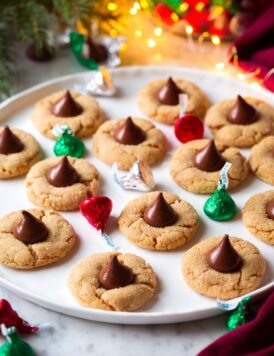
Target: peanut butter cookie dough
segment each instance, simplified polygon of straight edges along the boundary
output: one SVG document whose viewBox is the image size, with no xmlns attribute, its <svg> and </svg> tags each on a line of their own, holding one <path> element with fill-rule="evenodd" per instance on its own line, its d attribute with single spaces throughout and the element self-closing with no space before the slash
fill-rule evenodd
<svg viewBox="0 0 274 356">
<path fill-rule="evenodd" d="M 61 158 L 49 158 L 37 163 L 29 172 L 26 178 L 26 185 L 28 198 L 35 204 L 47 208 L 51 208 L 57 210 L 69 211 L 78 209 L 81 202 L 96 194 L 99 188 L 99 173 L 95 167 L 85 159 L 67 158 L 65 156 Z"/>
<path fill-rule="evenodd" d="M 208 100 L 204 92 L 196 85 L 188 81 L 179 78 L 156 80 L 148 83 L 140 91 L 138 95 L 137 102 L 140 111 L 150 118 L 166 124 L 172 125 L 179 116 L 180 110 L 180 106 L 178 100 L 178 95 L 183 92 L 183 93 L 187 94 L 188 99 L 187 103 L 186 114 L 194 114 L 201 118 L 203 118 L 209 105 Z M 160 92 L 164 87 L 164 92 Z"/>
<path fill-rule="evenodd" d="M 191 192 L 203 194 L 212 193 L 218 186 L 218 182 L 220 178 L 220 170 L 226 161 L 230 162 L 232 165 L 228 171 L 229 182 L 228 189 L 231 189 L 237 186 L 245 180 L 249 171 L 249 166 L 245 159 L 237 148 L 228 148 L 221 152 L 216 151 L 216 146 L 212 147 L 212 141 L 206 139 L 202 139 L 189 142 L 176 150 L 171 160 L 170 167 L 170 174 L 174 181 L 181 187 Z M 212 170 L 205 170 L 208 169 L 201 164 L 200 165 L 195 165 L 194 157 L 199 151 L 208 149 L 211 156 L 204 161 L 210 162 L 212 166 Z"/>
<path fill-rule="evenodd" d="M 211 131 L 218 145 L 223 148 L 232 146 L 245 148 L 246 147 L 250 147 L 261 141 L 265 137 L 273 134 L 274 110 L 269 104 L 259 99 L 252 97 L 243 97 L 237 96 L 239 97 L 228 100 L 223 100 L 210 107 L 205 116 L 205 123 Z"/>
<path fill-rule="evenodd" d="M 130 201 L 122 211 L 118 221 L 120 230 L 130 241 L 140 247 L 148 249 L 165 251 L 175 249 L 183 245 L 193 238 L 197 230 L 198 224 L 198 217 L 196 212 L 191 205 L 174 194 L 157 192 L 142 194 L 139 198 Z"/>
<path fill-rule="evenodd" d="M 93 138 L 93 149 L 96 156 L 107 164 L 117 163 L 120 169 L 128 170 L 136 160 L 143 161 L 150 165 L 155 163 L 165 156 L 167 149 L 167 143 L 164 134 L 151 123 L 146 120 L 140 119 L 136 117 L 124 119 L 119 119 L 106 121 L 97 131 Z"/>
<path fill-rule="evenodd" d="M 242 215 L 243 221 L 248 230 L 257 237 L 266 243 L 274 245 L 274 190 L 258 194 L 257 194 L 250 198 L 246 203 L 242 211 Z"/>
<path fill-rule="evenodd" d="M 32 116 L 33 123 L 38 130 L 44 135 L 51 138 L 57 139 L 56 135 L 53 135 L 52 130 L 56 124 L 63 125 L 67 125 L 76 136 L 81 137 L 85 137 L 94 133 L 104 120 L 104 113 L 97 102 L 93 97 L 75 92 L 61 91 L 52 94 L 38 101 L 35 106 Z"/>
<path fill-rule="evenodd" d="M 156 276 L 150 265 L 146 263 L 143 259 L 135 255 L 130 254 L 108 253 L 101 253 L 90 256 L 78 263 L 69 275 L 68 284 L 70 291 L 80 304 L 87 307 L 112 311 L 132 311 L 140 308 L 149 300 L 153 297 L 157 284 Z"/>
<path fill-rule="evenodd" d="M 76 237 L 75 233 L 71 225 L 60 215 L 54 211 L 46 211 L 38 209 L 29 209 L 26 211 L 21 211 L 13 212 L 5 216 L 0 219 L 0 262 L 9 267 L 16 269 L 33 269 L 37 267 L 48 265 L 60 260 L 66 256 L 70 251 L 75 243 Z"/>
<path fill-rule="evenodd" d="M 38 143 L 33 136 L 26 132 L 25 131 L 13 128 L 11 130 L 8 126 L 0 128 L 0 179 L 6 179 L 19 176 L 24 174 L 28 172 L 32 165 L 37 162 L 40 158 L 41 154 L 40 148 Z"/>
<path fill-rule="evenodd" d="M 274 136 L 269 136 L 256 145 L 252 148 L 250 153 L 249 162 L 252 172 L 260 179 L 270 184 L 274 185 Z"/>
<path fill-rule="evenodd" d="M 238 297 L 254 290 L 260 286 L 265 269 L 266 264 L 258 249 L 252 244 L 244 240 L 234 237 L 229 237 L 229 241 L 223 237 L 211 237 L 199 243 L 186 252 L 182 260 L 182 270 L 184 278 L 188 285 L 197 292 L 209 297 L 216 298 L 225 299 L 225 300 Z M 227 250 L 224 253 L 223 249 Z"/>
</svg>

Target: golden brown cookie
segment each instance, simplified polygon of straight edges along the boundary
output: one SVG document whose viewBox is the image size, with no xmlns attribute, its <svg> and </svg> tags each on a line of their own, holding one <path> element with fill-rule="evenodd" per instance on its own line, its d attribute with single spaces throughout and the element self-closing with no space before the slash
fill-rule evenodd
<svg viewBox="0 0 274 356">
<path fill-rule="evenodd" d="M 175 249 L 183 245 L 193 238 L 197 230 L 198 224 L 198 217 L 196 212 L 192 206 L 184 200 L 180 199 L 177 195 L 164 192 L 163 195 L 165 199 L 171 206 L 174 210 L 177 216 L 177 220 L 172 225 L 163 227 L 155 227 L 148 224 L 144 219 L 144 213 L 147 207 L 156 199 L 160 192 L 152 192 L 141 195 L 139 198 L 130 201 L 122 211 L 118 221 L 120 230 L 131 242 L 140 247 L 148 249 L 165 251 Z"/>
<path fill-rule="evenodd" d="M 145 132 L 145 137 L 144 141 L 138 144 L 121 144 L 114 139 L 115 130 L 125 122 L 125 119 L 119 119 L 106 121 L 97 131 L 93 138 L 93 149 L 96 156 L 107 164 L 112 164 L 116 161 L 119 169 L 129 170 L 133 163 L 137 160 L 143 161 L 150 165 L 154 164 L 165 156 L 167 149 L 167 143 L 164 134 L 151 123 L 149 121 L 133 117 L 133 122 Z"/>
<path fill-rule="evenodd" d="M 242 215 L 243 221 L 248 230 L 257 237 L 266 243 L 274 245 L 274 219 L 270 216 L 268 212 L 270 209 L 269 203 L 274 204 L 274 191 L 272 190 L 252 196 L 246 203 L 242 211 Z"/>
<path fill-rule="evenodd" d="M 28 197 L 32 203 L 47 208 L 66 211 L 74 210 L 78 209 L 81 202 L 96 194 L 99 188 L 99 173 L 94 165 L 83 159 L 78 159 L 69 157 L 68 160 L 79 176 L 79 181 L 71 185 L 60 187 L 54 186 L 48 182 L 46 175 L 47 173 L 52 167 L 60 162 L 61 158 L 49 158 L 39 162 L 31 168 L 26 178 L 26 188 Z"/>
<path fill-rule="evenodd" d="M 38 209 L 28 209 L 27 211 L 43 222 L 48 230 L 48 235 L 45 240 L 36 243 L 26 244 L 15 238 L 13 230 L 15 225 L 21 220 L 23 216 L 21 211 L 13 212 L 5 216 L 0 219 L 0 262 L 9 267 L 17 269 L 33 269 L 37 267 L 48 265 L 60 260 L 66 256 L 71 250 L 76 240 L 76 235 L 71 225 L 60 215 L 54 211 L 46 211 Z"/>
<path fill-rule="evenodd" d="M 170 174 L 174 181 L 181 187 L 191 192 L 203 194 L 206 193 L 213 193 L 218 186 L 218 184 L 220 177 L 220 170 L 211 172 L 201 170 L 195 167 L 193 160 L 193 158 L 196 152 L 201 149 L 209 143 L 209 139 L 193 140 L 185 144 L 175 151 L 170 163 Z M 228 189 L 231 189 L 237 186 L 245 180 L 248 174 L 249 170 L 248 164 L 237 148 L 230 147 L 221 152 L 224 159 L 231 163 L 232 165 L 228 171 L 228 176 L 229 180 Z"/>
<path fill-rule="evenodd" d="M 265 137 L 273 134 L 274 110 L 270 105 L 260 99 L 252 97 L 243 97 L 245 101 L 256 109 L 258 113 L 257 121 L 250 124 L 243 125 L 239 124 L 234 124 L 228 121 L 227 115 L 234 105 L 236 100 L 235 98 L 228 100 L 223 100 L 210 107 L 205 116 L 205 123 L 211 131 L 219 147 L 250 147 L 259 142 Z"/>
<path fill-rule="evenodd" d="M 0 154 L 0 179 L 5 179 L 19 176 L 24 174 L 28 172 L 32 165 L 37 162 L 40 158 L 41 154 L 40 148 L 38 143 L 32 135 L 22 130 L 12 128 L 11 130 L 13 134 L 15 134 L 22 143 L 22 148 L 19 152 L 8 154 Z M 4 129 L 2 126 L 0 129 L 0 136 Z"/>
<path fill-rule="evenodd" d="M 260 286 L 265 269 L 266 264 L 258 249 L 251 243 L 241 239 L 234 237 L 229 238 L 232 245 L 241 257 L 242 261 L 241 267 L 239 271 L 227 273 L 219 272 L 210 267 L 207 261 L 207 254 L 220 243 L 222 237 L 210 237 L 194 246 L 183 256 L 182 263 L 182 270 L 184 278 L 188 285 L 197 292 L 209 297 L 223 299 L 225 300 L 238 297 L 254 290 Z"/>
<path fill-rule="evenodd" d="M 52 132 L 52 130 L 56 124 L 68 126 L 75 135 L 79 137 L 85 137 L 94 133 L 104 120 L 104 113 L 97 102 L 93 97 L 75 92 L 70 92 L 72 96 L 78 104 L 80 104 L 83 110 L 80 114 L 72 117 L 60 117 L 53 114 L 52 109 L 54 104 L 65 95 L 66 91 L 59 91 L 48 96 L 38 101 L 35 106 L 32 116 L 33 125 L 44 135 L 51 138 L 58 139 Z"/>
<path fill-rule="evenodd" d="M 145 262 L 142 258 L 131 254 L 107 253 L 99 253 L 91 256 L 81 261 L 77 264 L 69 275 L 68 284 L 70 291 L 80 304 L 87 307 L 113 311 L 132 311 L 138 309 L 143 306 L 146 302 L 152 298 L 156 290 L 157 282 L 155 274 L 150 265 Z M 109 261 L 113 255 L 117 255 L 119 262 L 128 267 L 133 271 L 134 278 L 131 284 L 121 287 L 107 290 L 100 285 L 99 278 L 100 271 Z"/>
<path fill-rule="evenodd" d="M 167 79 L 161 79 L 159 80 L 151 81 L 142 88 L 138 94 L 137 101 L 138 106 L 140 111 L 144 114 L 150 118 L 166 124 L 172 125 L 179 116 L 180 112 L 180 105 L 165 105 L 160 102 L 158 98 L 158 94 L 160 90 L 166 83 Z M 192 114 L 196 115 L 201 118 L 203 118 L 207 109 L 209 104 L 206 96 L 204 92 L 197 86 L 191 82 L 178 78 L 173 78 L 173 79 L 177 86 L 187 94 L 188 98 L 187 106 L 186 110 L 186 114 Z"/>
<path fill-rule="evenodd" d="M 259 143 L 252 148 L 250 153 L 249 160 L 250 167 L 253 173 L 260 179 L 270 184 L 274 185 L 274 136 L 269 136 L 264 139 Z"/>
</svg>

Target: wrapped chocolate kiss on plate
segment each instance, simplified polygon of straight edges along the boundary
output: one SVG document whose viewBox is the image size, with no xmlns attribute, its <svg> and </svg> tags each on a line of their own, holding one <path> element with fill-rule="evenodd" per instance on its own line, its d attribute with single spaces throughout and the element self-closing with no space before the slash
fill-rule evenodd
<svg viewBox="0 0 274 356">
<path fill-rule="evenodd" d="M 155 183 L 152 171 L 149 165 L 142 161 L 135 161 L 130 170 L 130 171 L 124 174 L 120 174 L 118 169 L 116 161 L 112 166 L 113 173 L 115 181 L 124 189 L 129 190 L 135 190 L 145 192 L 151 191 L 155 187 Z"/>
</svg>

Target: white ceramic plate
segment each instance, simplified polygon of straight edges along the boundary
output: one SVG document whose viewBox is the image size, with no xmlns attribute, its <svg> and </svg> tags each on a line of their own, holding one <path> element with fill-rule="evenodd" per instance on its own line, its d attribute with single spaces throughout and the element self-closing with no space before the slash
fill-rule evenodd
<svg viewBox="0 0 274 356">
<path fill-rule="evenodd" d="M 0 284 L 20 296 L 50 309 L 67 314 L 87 319 L 114 323 L 133 324 L 149 324 L 170 323 L 197 319 L 212 316 L 220 313 L 215 300 L 200 295 L 191 290 L 185 283 L 181 273 L 181 259 L 186 250 L 207 237 L 222 235 L 226 233 L 247 239 L 258 247 L 267 261 L 267 268 L 261 288 L 250 294 L 258 296 L 267 291 L 274 286 L 274 269 L 273 248 L 252 236 L 242 224 L 240 210 L 251 195 L 271 189 L 271 186 L 258 180 L 251 174 L 244 184 L 231 193 L 239 209 L 235 218 L 228 222 L 215 222 L 208 219 L 203 212 L 203 206 L 208 196 L 192 194 L 179 188 L 169 176 L 169 164 L 170 156 L 160 165 L 153 168 L 158 190 L 163 190 L 175 193 L 192 204 L 200 216 L 200 227 L 194 239 L 183 248 L 172 252 L 155 252 L 135 247 L 118 231 L 117 218 L 121 210 L 129 200 L 137 197 L 142 193 L 122 190 L 113 180 L 111 168 L 98 160 L 91 151 L 91 138 L 85 141 L 88 152 L 87 158 L 99 169 L 102 179 L 100 195 L 106 195 L 113 200 L 113 209 L 107 231 L 111 236 L 115 244 L 121 247 L 121 251 L 139 255 L 152 265 L 158 277 L 159 287 L 156 297 L 140 311 L 131 313 L 121 312 L 109 312 L 81 307 L 73 298 L 67 287 L 68 272 L 82 259 L 92 254 L 109 250 L 96 230 L 77 212 L 61 213 L 74 227 L 79 238 L 79 242 L 73 254 L 65 260 L 51 266 L 31 271 L 18 271 L 0 266 Z M 273 104 L 274 96 L 263 90 L 256 92 L 247 84 L 228 77 L 194 69 L 170 67 L 124 67 L 112 71 L 114 83 L 119 89 L 119 96 L 115 98 L 98 98 L 99 102 L 108 115 L 109 119 L 131 115 L 141 115 L 136 104 L 136 95 L 139 89 L 150 80 L 171 76 L 185 78 L 199 85 L 207 93 L 211 103 L 240 94 L 245 94 L 261 97 Z M 31 113 L 37 100 L 60 89 L 74 89 L 75 85 L 86 81 L 90 74 L 87 72 L 79 74 L 66 76 L 34 87 L 9 99 L 0 106 L 0 116 L 1 124 L 7 123 L 12 127 L 21 128 L 32 133 L 40 143 L 46 156 L 52 156 L 54 141 L 44 137 L 32 126 Z M 33 207 L 26 197 L 24 178 L 0 181 L 0 210 L 1 216 L 12 211 Z M 169 139 L 171 152 L 180 146 L 173 133 L 174 128 L 156 123 Z M 211 136 L 206 131 L 206 137 Z M 249 154 L 247 149 L 243 154 Z"/>
</svg>

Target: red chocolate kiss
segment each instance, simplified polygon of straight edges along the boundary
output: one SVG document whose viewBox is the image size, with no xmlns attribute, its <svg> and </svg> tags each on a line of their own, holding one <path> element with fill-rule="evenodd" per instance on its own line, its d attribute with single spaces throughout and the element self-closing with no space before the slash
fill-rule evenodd
<svg viewBox="0 0 274 356">
<path fill-rule="evenodd" d="M 177 214 L 176 213 L 172 207 L 165 199 L 162 193 L 159 193 L 157 197 L 146 209 L 144 213 L 143 217 L 147 224 L 148 224 L 155 227 L 163 227 L 172 225 L 176 222 L 177 218 Z"/>
<path fill-rule="evenodd" d="M 82 49 L 81 54 L 82 57 L 86 59 L 90 59 L 92 58 L 96 63 L 100 63 L 106 61 L 108 57 L 108 52 L 106 48 L 103 45 L 95 43 L 90 37 L 84 42 Z"/>
<path fill-rule="evenodd" d="M 26 244 L 32 244 L 40 242 L 46 239 L 48 235 L 48 230 L 44 223 L 38 219 L 28 212 L 26 211 L 22 211 L 23 218 L 14 226 L 13 231 L 13 235 L 19 240 L 25 243 Z"/>
<path fill-rule="evenodd" d="M 52 185 L 56 187 L 65 187 L 70 186 L 79 181 L 79 176 L 77 172 L 71 164 L 66 156 L 65 156 L 61 158 L 61 159 L 58 163 L 49 169 L 46 174 L 47 181 Z"/>
<path fill-rule="evenodd" d="M 53 114 L 58 117 L 72 117 L 80 115 L 83 111 L 83 109 L 81 105 L 72 97 L 71 92 L 67 90 L 65 94 L 54 104 L 53 103 L 52 112 Z"/>
<path fill-rule="evenodd" d="M 131 117 L 128 117 L 121 126 L 120 126 L 116 129 L 114 133 L 114 137 L 116 141 L 122 144 L 129 145 L 137 145 L 144 141 L 146 139 L 146 135 L 144 131 L 138 126 L 133 122 Z"/>
<path fill-rule="evenodd" d="M 226 273 L 234 272 L 239 270 L 241 266 L 242 260 L 238 253 L 233 247 L 229 239 L 229 236 L 226 234 L 217 246 L 212 250 L 211 250 L 207 256 L 207 261 L 210 267 L 219 272 Z"/>
<path fill-rule="evenodd" d="M 123 287 L 128 285 L 132 283 L 134 278 L 134 276 L 132 270 L 128 267 L 119 262 L 119 261 L 116 255 L 111 257 L 110 261 L 104 266 L 102 268 L 99 274 L 99 281 L 101 286 L 105 289 L 109 290 L 111 289 Z"/>
<path fill-rule="evenodd" d="M 166 83 L 160 90 L 158 94 L 158 98 L 161 103 L 165 105 L 172 105 L 170 106 L 178 105 L 179 103 L 179 95 L 185 92 L 178 87 L 171 77 L 169 77 Z"/>
<path fill-rule="evenodd" d="M 23 145 L 19 138 L 12 132 L 8 126 L 5 126 L 0 135 L 0 154 L 4 154 L 6 155 L 20 152 L 23 148 Z"/>
<path fill-rule="evenodd" d="M 246 125 L 251 124 L 256 121 L 258 117 L 258 113 L 254 107 L 249 104 L 239 95 L 238 96 L 236 102 L 232 108 L 228 113 L 227 116 L 228 121 L 234 124 L 242 125 Z"/>
<path fill-rule="evenodd" d="M 274 220 L 274 199 L 272 199 L 267 205 L 266 209 L 267 213 L 267 214 L 269 218 Z"/>
<path fill-rule="evenodd" d="M 218 151 L 215 145 L 214 140 L 210 140 L 208 144 L 204 147 L 196 152 L 196 153 L 193 158 L 193 162 L 195 166 L 196 167 L 201 170 L 209 172 L 212 172 L 220 170 L 226 162 L 222 156 Z"/>
</svg>

